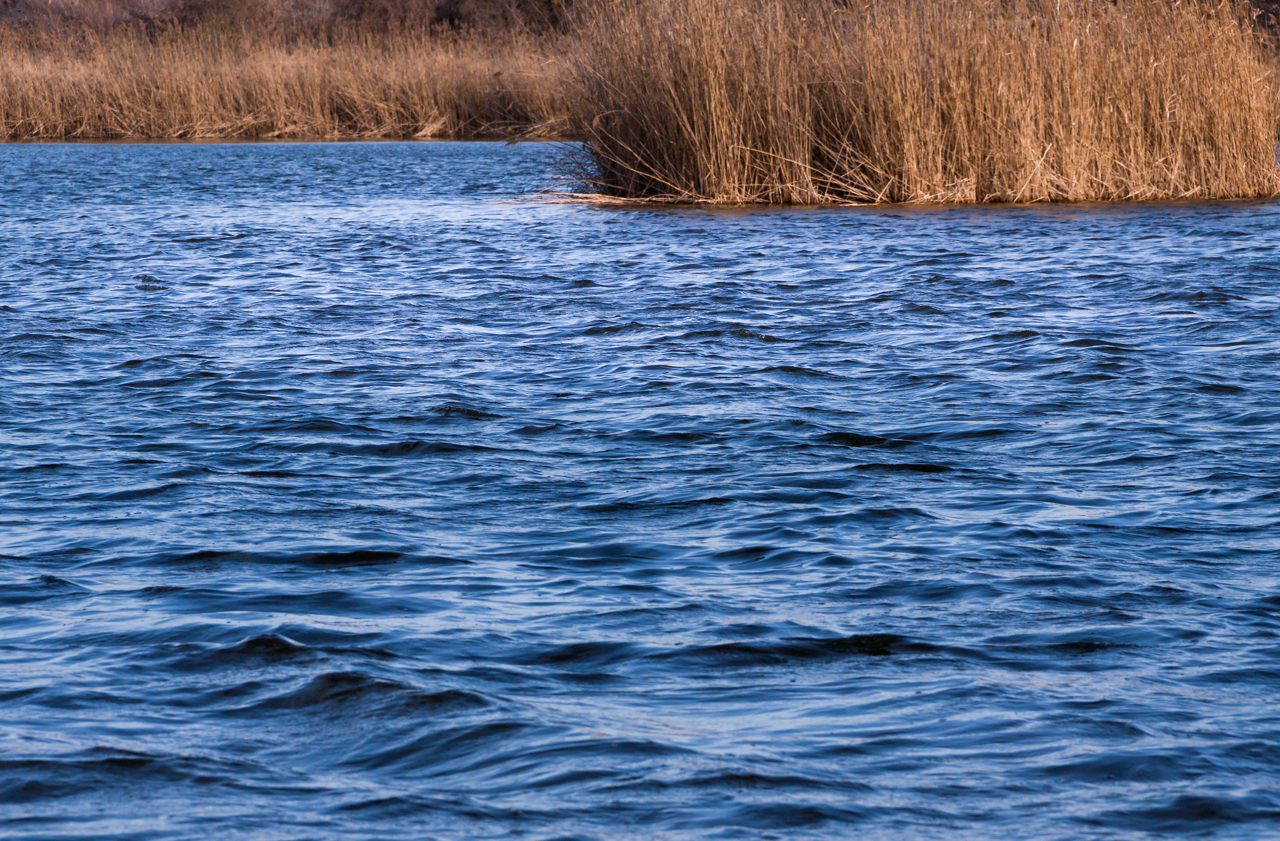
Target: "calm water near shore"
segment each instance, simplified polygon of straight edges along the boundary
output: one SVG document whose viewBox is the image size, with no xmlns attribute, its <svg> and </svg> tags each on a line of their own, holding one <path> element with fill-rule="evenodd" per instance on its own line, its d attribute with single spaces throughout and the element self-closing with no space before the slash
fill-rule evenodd
<svg viewBox="0 0 1280 841">
<path fill-rule="evenodd" d="M 377 144 L 0 146 L 0 835 L 16 838 L 472 839 L 773 838 L 1258 838 L 1280 834 L 1280 204 L 800 209 L 610 208 L 529 200 L 556 179 L 553 145 Z"/>
</svg>

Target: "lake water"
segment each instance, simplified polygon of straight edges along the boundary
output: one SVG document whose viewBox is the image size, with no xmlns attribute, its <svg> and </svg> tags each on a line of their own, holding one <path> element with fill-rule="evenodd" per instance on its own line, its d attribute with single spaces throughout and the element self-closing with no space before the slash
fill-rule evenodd
<svg viewBox="0 0 1280 841">
<path fill-rule="evenodd" d="M 529 199 L 556 181 L 557 147 L 489 144 L 0 145 L 0 834 L 13 838 L 475 839 L 824 838 L 1260 838 L 1280 831 L 1280 204 L 1258 203 L 976 208 L 717 209 L 586 206 Z"/>
</svg>

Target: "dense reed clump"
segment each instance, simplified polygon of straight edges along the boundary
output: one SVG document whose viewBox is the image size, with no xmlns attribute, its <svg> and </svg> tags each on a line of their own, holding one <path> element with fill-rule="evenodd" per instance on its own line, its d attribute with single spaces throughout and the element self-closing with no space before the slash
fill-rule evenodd
<svg viewBox="0 0 1280 841">
<path fill-rule="evenodd" d="M 1152 0 L 976 0 L 956 4 L 916 0 L 602 0 L 580 16 L 571 60 L 576 127 L 585 140 L 587 179 L 615 196 L 799 203 L 845 201 L 992 202 L 1273 196 L 1280 192 L 1276 159 L 1277 104 L 1273 80 L 1246 11 L 1234 5 Z"/>
<path fill-rule="evenodd" d="M 49 31 L 29 28 L 0 29 L 0 138 L 227 138 L 310 137 L 450 137 L 549 133 L 565 111 L 558 68 L 532 40 L 513 34 L 480 37 L 419 30 L 336 30 L 317 35 L 251 26 L 180 26 L 150 32 L 138 27 Z"/>
</svg>

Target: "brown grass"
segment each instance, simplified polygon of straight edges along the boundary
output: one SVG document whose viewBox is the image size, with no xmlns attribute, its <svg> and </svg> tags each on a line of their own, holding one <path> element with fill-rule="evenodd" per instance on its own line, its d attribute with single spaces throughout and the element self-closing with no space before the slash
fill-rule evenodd
<svg viewBox="0 0 1280 841">
<path fill-rule="evenodd" d="M 603 0 L 579 21 L 571 61 L 576 125 L 585 140 L 587 178 L 608 194 L 737 202 L 1014 202 L 1274 196 L 1280 192 L 1276 159 L 1277 103 L 1273 80 L 1246 14 L 1238 6 L 1156 0 L 976 0 L 963 3 L 908 0 Z"/>
<path fill-rule="evenodd" d="M 371 31 L 329 32 L 323 38 L 266 28 L 205 26 L 192 29 L 172 28 L 150 33 L 138 28 L 67 31 L 13 28 L 0 30 L 0 138 L 214 138 L 503 136 L 554 133 L 566 110 L 558 64 L 547 58 L 539 45 L 519 35 L 472 37 L 417 31 L 405 33 Z"/>
</svg>

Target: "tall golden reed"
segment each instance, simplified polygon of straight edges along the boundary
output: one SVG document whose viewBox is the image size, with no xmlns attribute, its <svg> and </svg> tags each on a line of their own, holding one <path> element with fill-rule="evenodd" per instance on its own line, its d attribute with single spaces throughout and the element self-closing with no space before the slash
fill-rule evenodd
<svg viewBox="0 0 1280 841">
<path fill-rule="evenodd" d="M 321 39 L 279 32 L 272 29 L 201 27 L 148 33 L 134 29 L 69 33 L 0 29 L 0 138 L 276 138 L 299 137 L 448 137 L 547 133 L 565 112 L 558 66 L 533 43 L 517 39 L 448 37 L 429 33 L 351 32 Z"/>
<path fill-rule="evenodd" d="M 587 178 L 609 195 L 737 202 L 1016 202 L 1273 196 L 1280 192 L 1276 153 L 1277 103 L 1273 81 L 1246 13 L 1239 6 L 1183 0 L 970 0 L 964 3 L 907 0 L 602 0 L 580 18 L 571 62 L 576 127 L 585 141 Z"/>
</svg>

